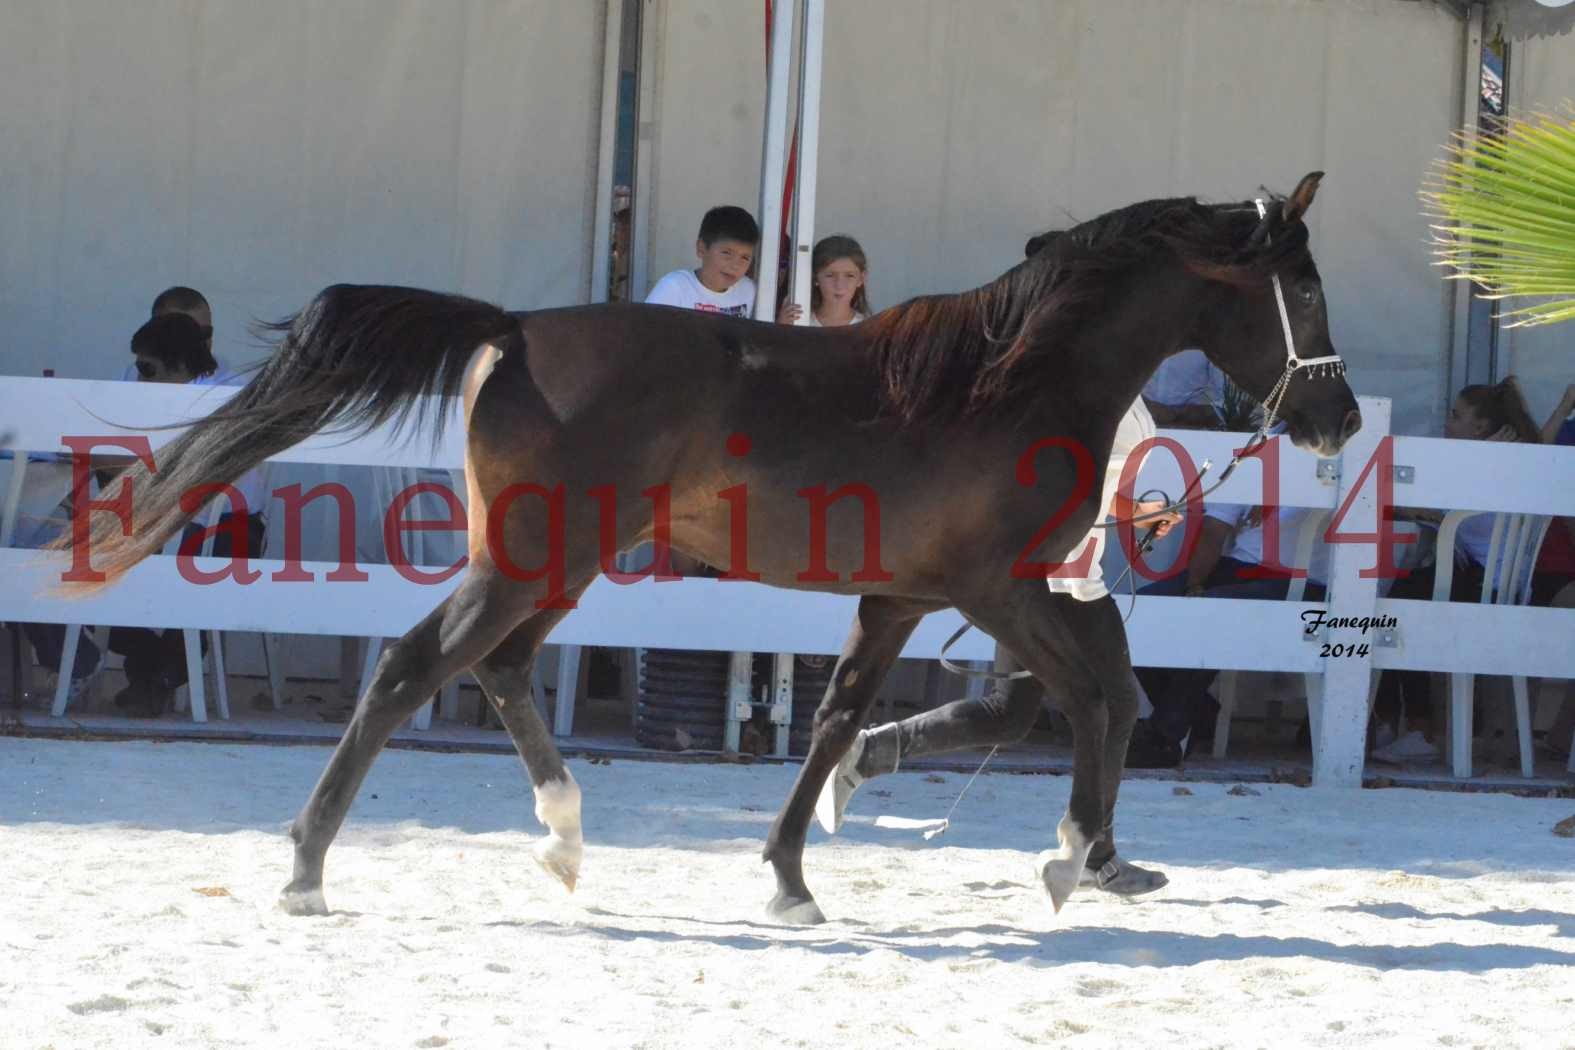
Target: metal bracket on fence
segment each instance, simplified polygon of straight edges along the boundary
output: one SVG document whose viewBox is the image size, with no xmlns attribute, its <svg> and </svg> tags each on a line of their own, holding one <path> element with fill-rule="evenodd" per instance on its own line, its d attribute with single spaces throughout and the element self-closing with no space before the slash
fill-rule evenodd
<svg viewBox="0 0 1575 1050">
<path fill-rule="evenodd" d="M 1397 465 L 1392 468 L 1394 482 L 1400 484 L 1410 484 L 1415 482 L 1415 467 L 1411 465 Z"/>
<path fill-rule="evenodd" d="M 773 701 L 770 707 L 770 718 L 775 727 L 775 756 L 785 758 L 789 753 L 794 687 L 794 655 L 790 653 L 776 653 L 773 666 L 775 688 Z"/>
<path fill-rule="evenodd" d="M 740 746 L 743 726 L 751 719 L 753 711 L 750 692 L 753 652 L 733 652 L 730 656 L 727 701 L 726 707 L 727 717 L 724 722 L 723 751 L 736 754 Z"/>
<path fill-rule="evenodd" d="M 1328 628 L 1320 628 L 1310 632 L 1303 628 L 1299 628 L 1301 639 L 1304 643 L 1320 643 L 1326 640 L 1328 636 Z"/>
<path fill-rule="evenodd" d="M 1316 477 L 1321 481 L 1327 484 L 1333 484 L 1338 482 L 1340 478 L 1340 461 L 1336 459 L 1320 459 L 1316 468 Z"/>
<path fill-rule="evenodd" d="M 1399 630 L 1397 626 L 1375 629 L 1374 642 L 1376 646 L 1388 648 L 1400 648 Z"/>
</svg>

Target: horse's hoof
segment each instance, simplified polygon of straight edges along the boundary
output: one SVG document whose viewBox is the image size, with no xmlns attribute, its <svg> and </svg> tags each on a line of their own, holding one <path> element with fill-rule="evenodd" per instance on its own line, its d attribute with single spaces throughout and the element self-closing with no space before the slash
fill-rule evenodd
<svg viewBox="0 0 1575 1050">
<path fill-rule="evenodd" d="M 825 923 L 825 917 L 812 897 L 795 898 L 779 894 L 769 904 L 767 910 L 768 918 L 785 925 L 812 926 Z"/>
<path fill-rule="evenodd" d="M 1079 884 L 1092 843 L 1080 830 L 1068 814 L 1058 824 L 1059 846 L 1055 849 L 1041 852 L 1036 859 L 1036 870 L 1040 880 L 1050 897 L 1054 910 L 1057 914 Z"/>
<path fill-rule="evenodd" d="M 1064 857 L 1056 850 L 1047 850 L 1039 854 L 1036 863 L 1037 874 L 1051 900 L 1054 911 L 1059 912 L 1078 885 L 1082 866 L 1081 861 Z"/>
<path fill-rule="evenodd" d="M 326 916 L 329 912 L 321 887 L 307 888 L 297 888 L 292 884 L 282 891 L 279 900 L 280 909 L 291 916 Z"/>
<path fill-rule="evenodd" d="M 532 847 L 532 855 L 539 865 L 548 873 L 560 881 L 571 894 L 575 890 L 583 854 L 583 842 L 567 840 L 555 834 L 550 834 Z"/>
</svg>

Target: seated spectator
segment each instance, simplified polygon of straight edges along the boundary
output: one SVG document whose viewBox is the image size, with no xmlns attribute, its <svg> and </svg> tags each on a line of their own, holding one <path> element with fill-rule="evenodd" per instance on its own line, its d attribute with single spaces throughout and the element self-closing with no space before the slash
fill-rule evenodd
<svg viewBox="0 0 1575 1050">
<path fill-rule="evenodd" d="M 832 327 L 856 324 L 868 318 L 871 312 L 867 294 L 868 263 L 865 253 L 857 240 L 838 233 L 822 239 L 813 248 L 811 269 L 812 277 L 810 314 L 803 324 L 818 327 Z M 802 306 L 787 301 L 778 314 L 778 323 L 795 324 L 803 314 Z"/>
<path fill-rule="evenodd" d="M 174 689 L 187 682 L 183 632 L 177 628 L 161 631 L 144 628 L 116 627 L 110 632 L 109 649 L 124 656 L 128 686 L 115 697 L 116 705 L 142 717 L 158 717 L 168 708 Z M 211 327 L 202 325 L 185 312 L 174 311 L 157 315 L 140 328 L 130 342 L 139 382 L 214 384 L 225 380 L 210 349 Z M 235 484 L 246 504 L 245 541 L 238 551 L 227 528 L 235 516 L 229 512 L 221 515 L 211 554 L 220 557 L 260 555 L 267 528 L 263 514 L 265 496 L 259 471 L 252 471 Z M 182 554 L 198 554 L 202 523 L 187 526 L 180 548 Z"/>
<path fill-rule="evenodd" d="M 210 351 L 212 347 L 213 327 L 211 308 L 205 297 L 195 289 L 183 286 L 174 286 L 166 289 L 157 296 L 151 305 L 150 319 L 173 313 L 183 314 L 189 317 L 199 325 L 204 335 L 206 345 Z"/>
<path fill-rule="evenodd" d="M 1534 570 L 1540 594 L 1550 596 L 1564 585 L 1555 586 L 1556 580 L 1575 581 L 1575 518 L 1559 517 L 1551 521 Z M 1575 384 L 1571 384 L 1566 390 L 1562 399 L 1539 430 L 1542 443 L 1575 447 Z"/>
<path fill-rule="evenodd" d="M 1144 388 L 1142 396 L 1157 426 L 1187 429 L 1219 429 L 1222 425 L 1222 409 L 1227 399 L 1228 379 L 1199 349 L 1185 349 L 1164 360 Z"/>
<path fill-rule="evenodd" d="M 1571 383 L 1566 389 L 1559 403 L 1541 427 L 1539 433 L 1542 442 L 1546 444 L 1575 445 L 1575 383 Z"/>
<path fill-rule="evenodd" d="M 1138 591 L 1144 595 L 1178 595 L 1246 599 L 1283 600 L 1288 593 L 1292 576 L 1284 567 L 1310 508 L 1213 505 L 1207 507 L 1199 539 L 1183 573 L 1156 582 Z M 1207 693 L 1217 673 L 1215 669 L 1139 667 L 1136 673 L 1154 709 L 1151 718 L 1140 721 L 1134 731 L 1126 765 L 1132 768 L 1170 768 L 1212 741 L 1219 704 Z M 1320 601 L 1325 591 L 1328 572 L 1328 549 L 1321 543 L 1314 548 L 1305 591 L 1308 601 Z M 1265 529 L 1270 524 L 1276 529 L 1279 550 L 1265 553 Z"/>
<path fill-rule="evenodd" d="M 201 293 L 189 287 L 174 286 L 164 290 L 154 300 L 150 309 L 150 319 L 169 314 L 186 315 L 200 328 L 208 354 L 207 359 L 187 362 L 193 366 L 206 367 L 211 358 L 213 326 L 210 305 Z M 40 665 L 58 669 L 63 650 L 65 631 L 64 625 L 33 623 L 24 628 Z M 80 639 L 72 671 L 72 698 L 82 693 L 100 661 L 100 654 L 91 637 L 85 634 Z M 56 538 L 61 529 L 51 527 L 16 537 L 18 546 L 45 546 Z M 260 475 L 254 472 L 241 481 L 244 492 L 250 479 L 252 491 L 247 493 L 249 500 L 262 498 Z M 120 377 L 124 382 L 139 380 L 139 361 L 135 359 L 122 370 Z M 69 520 L 71 500 L 70 496 L 62 503 L 59 517 Z M 101 457 L 95 462 L 124 464 L 127 460 L 115 457 Z M 219 370 L 215 362 L 206 374 L 211 375 Z M 223 382 L 223 379 L 208 379 L 207 382 Z M 101 471 L 101 477 L 107 478 L 109 471 Z M 260 503 L 249 503 L 254 507 L 260 508 Z"/>
<path fill-rule="evenodd" d="M 1561 517 L 1551 521 L 1535 570 L 1542 577 L 1564 577 L 1575 581 L 1575 518 Z M 1575 447 L 1575 384 L 1569 384 L 1558 404 L 1540 429 L 1542 443 Z M 1562 758 L 1568 758 L 1575 730 L 1575 682 L 1566 682 L 1560 711 L 1547 735 L 1548 750 Z M 1569 582 L 1556 591 L 1548 601 L 1548 605 L 1559 608 L 1575 608 L 1575 582 Z"/>
<path fill-rule="evenodd" d="M 1394 741 L 1373 751 L 1373 757 L 1381 761 L 1400 762 L 1437 756 L 1428 673 L 1417 671 L 1383 671 L 1374 710 L 1375 736 L 1382 721 L 1394 723 Z M 1532 420 L 1513 376 L 1498 384 L 1465 386 L 1454 402 L 1444 428 L 1444 436 L 1457 439 L 1540 443 L 1541 431 Z M 1460 522 L 1453 552 L 1438 551 L 1432 564 L 1396 580 L 1388 595 L 1392 598 L 1427 599 L 1432 596 L 1438 558 L 1455 558 L 1449 601 L 1479 602 L 1494 524 L 1494 515 L 1483 513 Z M 1571 571 L 1542 571 L 1540 565 L 1532 576 L 1531 605 L 1545 605 L 1575 577 Z M 1394 508 L 1396 519 L 1438 523 L 1445 512 L 1429 509 Z"/>
<path fill-rule="evenodd" d="M 195 289 L 183 286 L 172 286 L 159 293 L 152 302 L 149 315 L 150 319 L 173 313 L 184 314 L 196 322 L 205 334 L 206 344 L 211 354 L 213 330 L 211 308 L 205 297 Z M 137 381 L 138 377 L 134 361 L 123 370 L 120 377 L 123 381 Z M 215 370 L 222 371 L 216 363 Z"/>
</svg>

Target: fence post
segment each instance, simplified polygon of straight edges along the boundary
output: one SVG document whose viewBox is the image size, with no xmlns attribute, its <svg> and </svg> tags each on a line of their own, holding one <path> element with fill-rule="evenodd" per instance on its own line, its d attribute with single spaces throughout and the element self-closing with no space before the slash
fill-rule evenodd
<svg viewBox="0 0 1575 1050">
<path fill-rule="evenodd" d="M 1345 627 L 1338 630 L 1327 629 L 1317 642 L 1346 647 L 1368 646 L 1360 655 L 1327 656 L 1323 663 L 1321 697 L 1309 697 L 1309 703 L 1322 703 L 1321 717 L 1314 720 L 1319 732 L 1313 742 L 1314 786 L 1325 788 L 1360 788 L 1363 769 L 1370 683 L 1372 672 L 1371 646 L 1376 643 L 1375 632 Z M 1336 516 L 1354 490 L 1355 495 L 1343 518 L 1331 518 L 1330 528 L 1345 534 L 1377 533 L 1379 478 L 1377 467 L 1364 478 L 1364 470 L 1384 439 L 1389 436 L 1391 402 L 1386 398 L 1361 397 L 1359 402 L 1364 424 L 1341 453 L 1335 505 Z M 1344 542 L 1330 544 L 1329 588 L 1325 603 L 1328 618 L 1361 618 L 1375 615 L 1379 580 L 1361 577 L 1361 571 L 1378 563 L 1377 543 Z"/>
</svg>

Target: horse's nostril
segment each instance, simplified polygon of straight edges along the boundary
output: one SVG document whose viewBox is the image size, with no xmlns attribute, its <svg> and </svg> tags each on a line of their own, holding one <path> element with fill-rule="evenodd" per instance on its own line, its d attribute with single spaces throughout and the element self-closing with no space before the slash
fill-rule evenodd
<svg viewBox="0 0 1575 1050">
<path fill-rule="evenodd" d="M 1348 439 L 1354 435 L 1360 430 L 1362 423 L 1361 415 L 1359 410 L 1353 409 L 1348 412 L 1344 418 L 1342 426 L 1342 439 Z"/>
</svg>

